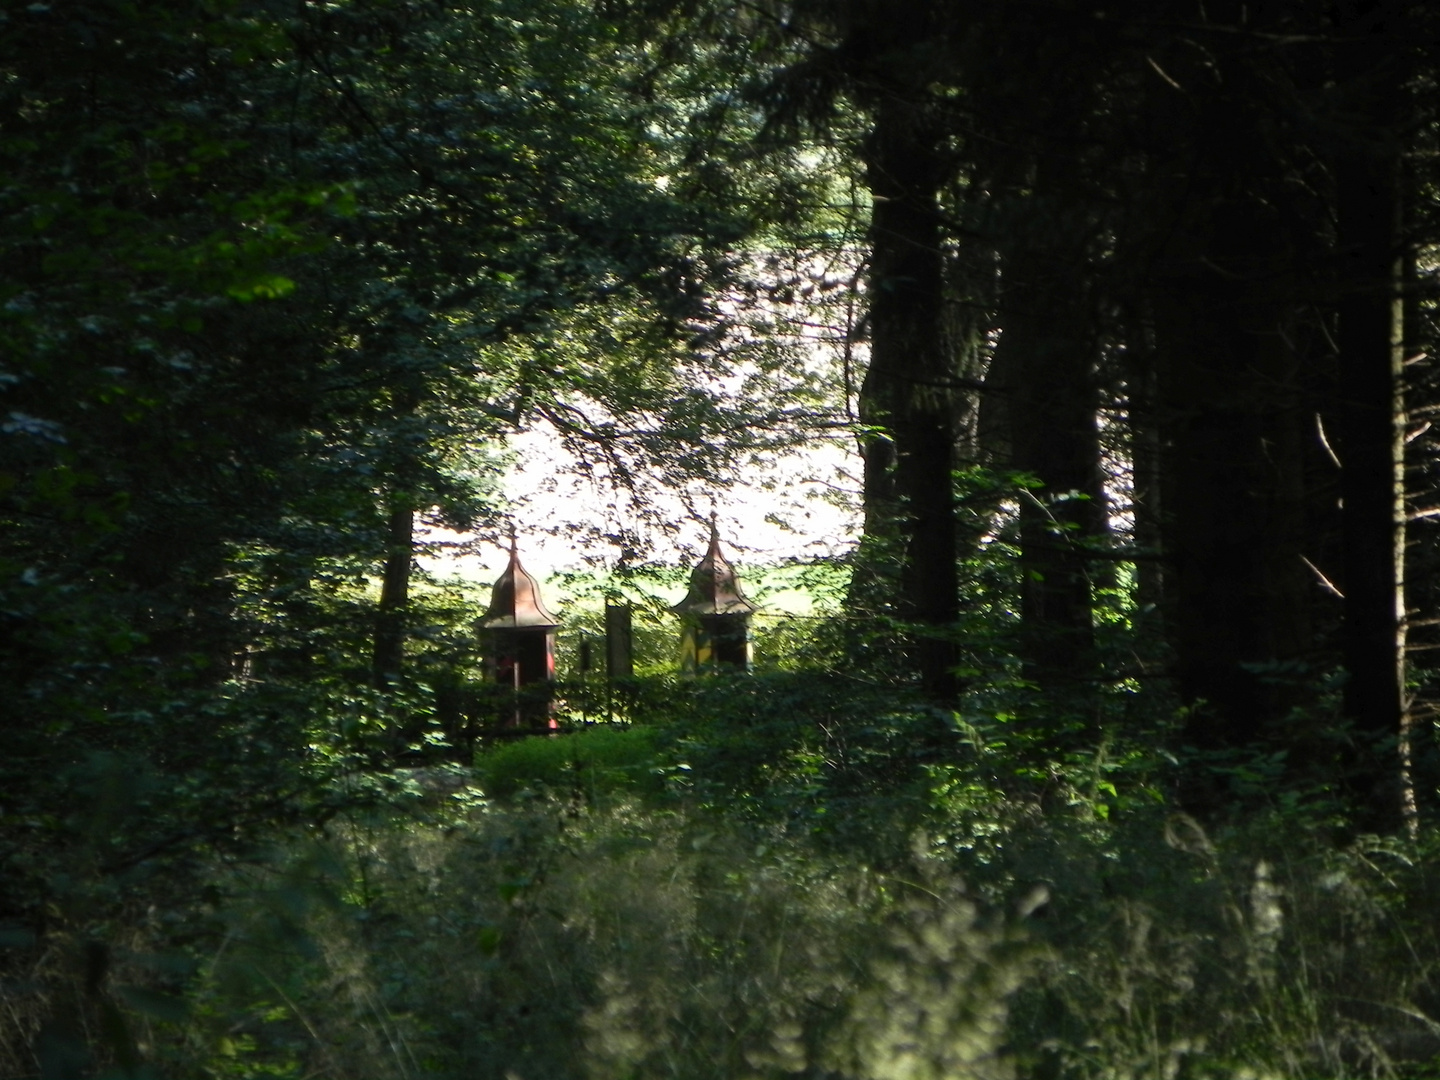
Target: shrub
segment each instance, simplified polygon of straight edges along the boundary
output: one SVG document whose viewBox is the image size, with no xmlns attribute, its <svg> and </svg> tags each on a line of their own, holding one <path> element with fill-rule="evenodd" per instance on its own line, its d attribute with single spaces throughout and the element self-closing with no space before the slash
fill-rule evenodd
<svg viewBox="0 0 1440 1080">
<path fill-rule="evenodd" d="M 278 889 L 253 876 L 254 891 L 235 905 L 227 947 L 209 963 L 185 1044 L 171 1048 L 168 1062 L 174 1075 L 319 1077 L 370 1080 L 425 1076 L 441 1080 L 631 1080 L 814 1077 L 1006 1080 L 1012 1072 L 1003 1048 L 1008 996 L 1022 981 L 1033 959 L 1009 920 L 985 912 L 938 859 L 921 849 L 903 875 L 886 875 L 785 839 L 755 846 L 703 819 L 615 802 L 601 811 L 538 799 L 476 809 L 468 819 L 443 826 L 373 828 L 362 821 L 332 827 L 329 859 L 307 858 L 317 885 L 312 894 L 294 891 L 295 873 L 281 869 Z M 349 864 L 349 895 L 338 902 L 315 902 L 334 885 L 326 876 L 335 863 Z"/>
<path fill-rule="evenodd" d="M 577 794 L 591 800 L 619 792 L 658 794 L 664 786 L 657 771 L 654 730 L 646 728 L 598 725 L 564 735 L 527 737 L 483 751 L 476 759 L 477 772 L 486 794 L 505 799 L 525 790 Z"/>
</svg>

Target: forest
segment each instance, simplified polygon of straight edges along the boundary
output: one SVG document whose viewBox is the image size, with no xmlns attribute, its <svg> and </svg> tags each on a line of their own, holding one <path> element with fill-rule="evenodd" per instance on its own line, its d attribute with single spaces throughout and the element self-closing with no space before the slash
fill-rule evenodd
<svg viewBox="0 0 1440 1080">
<path fill-rule="evenodd" d="M 1440 432 L 1440 184 L 1440 7 L 1408 0 L 2 0 L 0 51 L 0 1080 L 1203 1080 L 1440 1077 Z M 558 530 L 590 567 L 562 621 L 595 630 L 601 601 L 629 600 L 663 626 L 707 514 L 826 446 L 854 467 L 824 487 L 859 527 L 838 555 L 797 555 L 782 567 L 748 566 L 743 534 L 725 540 L 748 585 L 776 572 L 810 593 L 812 617 L 756 622 L 752 669 L 681 675 L 670 638 L 632 676 L 580 678 L 564 665 L 540 712 L 516 705 L 477 626 L 487 598 L 425 567 L 434 527 L 497 545 L 526 526 L 505 488 L 521 438 L 541 432 L 596 495 Z"/>
</svg>

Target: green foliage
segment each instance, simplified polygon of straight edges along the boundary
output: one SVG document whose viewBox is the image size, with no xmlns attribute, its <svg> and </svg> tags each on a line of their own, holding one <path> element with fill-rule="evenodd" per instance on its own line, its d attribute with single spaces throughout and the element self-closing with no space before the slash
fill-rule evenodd
<svg viewBox="0 0 1440 1080">
<path fill-rule="evenodd" d="M 432 814 L 341 812 L 322 832 L 290 839 L 267 860 L 217 868 L 211 931 L 161 965 L 145 957 L 176 928 L 151 927 L 107 985 L 164 1075 L 372 1077 L 735 1077 L 823 1076 L 867 1080 L 889 1077 L 1362 1077 L 1415 1074 L 1440 1048 L 1430 1027 L 1437 965 L 1435 858 L 1428 838 L 1417 844 L 1366 839 L 1343 851 L 1323 844 L 1280 817 L 1214 835 L 1160 804 L 1121 803 L 1107 820 L 1081 800 L 1061 807 L 973 782 L 965 793 L 949 786 L 950 830 L 909 835 L 894 830 L 883 869 L 842 845 L 813 843 L 780 820 L 739 830 L 728 813 L 637 807 L 610 793 L 599 801 L 446 799 Z M 983 768 L 1005 772 L 1009 754 L 990 743 Z M 1124 769 L 1110 774 L 1119 791 L 1132 787 Z"/>
<path fill-rule="evenodd" d="M 20 992 L 3 1037 L 18 1068 L 45 1012 L 40 999 L 76 995 L 78 1017 L 117 1016 L 124 1026 L 90 1044 L 98 1058 L 120 1060 L 135 1046 L 162 1076 L 473 1077 L 937 1077 L 1372 1077 L 1418 1070 L 1440 1050 L 1432 1032 L 1439 958 L 1435 837 L 1331 844 L 1306 806 L 1282 799 L 1212 831 L 1168 805 L 1169 765 L 1137 744 L 1119 741 L 1055 754 L 1042 725 L 1021 714 L 946 716 L 851 680 L 782 675 L 678 682 L 634 699 L 640 723 L 502 744 L 479 755 L 476 770 L 424 768 L 393 777 L 364 768 L 363 729 L 329 745 L 334 781 L 312 792 L 298 819 L 319 822 L 276 835 L 267 855 L 218 832 L 183 844 L 206 901 L 196 906 L 182 875 L 163 893 L 150 859 L 141 878 L 108 873 L 64 895 L 81 904 L 43 950 L 23 932 L 0 939 Z M 150 840 L 144 826 L 160 788 L 129 765 L 103 763 L 63 781 L 96 797 L 81 815 L 98 859 Z M 314 706 L 386 729 L 376 701 L 314 700 Z M 234 779 L 259 780 L 260 760 L 242 758 Z M 229 799 L 218 772 L 196 797 Z M 125 893 L 97 907 L 97 882 Z M 163 903 L 150 918 L 123 904 Z M 103 968 L 86 959 L 103 940 Z"/>
<path fill-rule="evenodd" d="M 656 731 L 646 728 L 599 724 L 560 737 L 530 737 L 503 743 L 485 751 L 476 758 L 476 775 L 485 793 L 502 799 L 523 792 L 561 797 L 571 793 L 590 802 L 602 801 L 619 793 L 658 794 L 661 788 L 655 749 Z"/>
<path fill-rule="evenodd" d="M 889 689 L 868 687 L 840 677 L 809 673 L 707 678 L 674 683 L 667 698 L 643 706 L 636 719 L 659 716 L 657 746 L 675 794 L 694 805 L 710 808 L 765 831 L 778 826 L 806 835 L 826 837 L 883 859 L 880 850 L 887 838 L 923 823 L 928 807 L 927 767 L 949 757 L 960 744 L 959 735 L 943 716 L 923 706 L 892 702 Z"/>
<path fill-rule="evenodd" d="M 197 1075 L 287 1075 L 286 1069 L 362 1080 L 415 1072 L 442 1077 L 784 1076 L 810 1070 L 845 1076 L 941 1075 L 961 1061 L 997 1077 L 1008 1073 L 997 1053 L 1008 994 L 1032 960 L 1003 918 L 983 915 L 940 867 L 922 855 L 903 879 L 827 861 L 787 842 L 756 848 L 684 819 L 625 807 L 578 815 L 538 802 L 502 812 L 490 808 L 445 828 L 376 829 L 358 821 L 334 826 L 323 866 L 305 858 L 283 873 L 296 883 L 249 891 L 231 908 L 232 946 L 206 967 L 188 1040 L 168 1050 L 170 1067 Z M 335 903 L 331 869 L 338 857 L 362 891 Z M 909 1013 L 889 1009 L 892 992 L 914 1006 Z"/>
<path fill-rule="evenodd" d="M 368 583 L 387 552 L 390 509 L 407 504 L 453 525 L 491 521 L 502 437 L 545 408 L 608 400 L 617 410 L 682 408 L 692 444 L 654 437 L 650 461 L 681 457 L 695 470 L 724 402 L 676 371 L 674 346 L 708 317 L 703 280 L 740 223 L 708 202 L 666 195 L 656 176 L 685 170 L 646 124 L 653 108 L 625 88 L 614 35 L 587 5 L 486 2 L 457 9 L 362 3 L 280 10 L 247 2 L 145 5 L 89 0 L 75 5 L 13 5 L 0 12 L 0 99 L 8 173 L 0 191 L 0 393 L 0 669 L 7 826 L 0 847 L 4 915 L 32 931 L 97 933 L 162 876 L 178 906 L 202 859 L 249 850 L 270 827 L 326 816 L 352 770 L 448 738 L 434 700 L 474 666 L 468 599 L 420 589 L 405 613 L 412 677 L 384 695 L 369 690 L 375 602 Z"/>
<path fill-rule="evenodd" d="M 855 560 L 844 618 L 757 622 L 757 676 L 562 688 L 557 716 L 620 716 L 626 723 L 492 746 L 464 766 L 485 701 L 472 622 L 482 597 L 414 575 L 402 606 L 403 674 L 374 690 L 375 575 L 392 547 L 396 511 L 459 527 L 495 528 L 506 435 L 544 423 L 620 493 L 651 477 L 711 492 L 751 456 L 848 423 L 799 324 L 823 314 L 852 386 L 858 230 L 848 149 L 863 118 L 818 115 L 834 145 L 784 148 L 757 170 L 753 150 L 778 132 L 742 95 L 757 60 L 794 62 L 793 26 L 757 6 L 730 24 L 702 4 L 617 23 L 620 5 L 498 0 L 452 5 L 356 0 L 320 5 L 83 0 L 0 10 L 0 611 L 0 1074 L 9 1076 L 701 1078 L 1419 1076 L 1437 1071 L 1436 838 L 1349 837 L 1339 793 L 1353 739 L 1312 668 L 1246 661 L 1255 687 L 1305 687 L 1302 706 L 1267 721 L 1266 741 L 1199 752 L 1176 746 L 1175 731 L 1198 726 L 1146 674 L 1165 650 L 1129 610 L 1123 571 L 1099 611 L 1097 685 L 1036 688 L 1015 658 L 1021 586 L 1014 507 L 1039 481 L 978 466 L 954 476 L 963 612 L 953 626 L 967 685 L 957 712 L 910 696 L 909 626 L 890 604 L 903 557 L 880 537 Z M 592 520 L 575 537 L 619 550 L 624 589 L 653 599 L 640 657 L 646 675 L 672 667 L 674 626 L 654 596 L 639 529 Z M 1174 807 L 1177 776 L 1214 784 L 1240 812 L 1201 826 Z M 838 101 L 844 50 L 803 66 L 821 114 Z M 808 570 L 803 586 L 839 608 L 831 566 Z M 1076 530 L 1056 524 L 1043 541 L 1067 546 Z M 931 103 L 958 118 L 961 94 Z"/>
</svg>

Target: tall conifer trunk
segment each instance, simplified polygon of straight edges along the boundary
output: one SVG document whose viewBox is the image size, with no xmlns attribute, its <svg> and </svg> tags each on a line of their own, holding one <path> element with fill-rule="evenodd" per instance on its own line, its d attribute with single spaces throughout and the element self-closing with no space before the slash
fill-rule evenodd
<svg viewBox="0 0 1440 1080">
<path fill-rule="evenodd" d="M 1308 536 L 1302 466 L 1305 440 L 1314 434 L 1302 403 L 1297 324 L 1305 309 L 1303 268 L 1316 261 L 1315 211 L 1295 195 L 1272 125 L 1284 87 L 1253 43 L 1277 15 L 1266 4 L 1219 3 L 1208 8 L 1214 30 L 1204 59 L 1180 49 L 1159 61 L 1168 81 L 1157 76 L 1150 90 L 1153 128 L 1168 146 L 1153 161 L 1159 239 L 1142 286 L 1155 329 L 1157 414 L 1166 439 L 1161 476 L 1167 624 L 1177 686 L 1184 699 L 1205 703 L 1190 715 L 1183 737 L 1192 748 L 1226 754 L 1289 751 L 1294 738 L 1286 719 L 1311 699 L 1313 678 L 1305 669 L 1313 648 L 1309 610 L 1318 590 L 1303 559 Z M 1193 811 L 1219 811 L 1235 798 L 1222 774 L 1200 764 L 1185 797 Z"/>
<path fill-rule="evenodd" d="M 372 657 L 372 680 L 377 688 L 383 690 L 391 688 L 402 670 L 407 617 L 408 593 L 413 556 L 414 532 L 414 510 L 407 504 L 395 504 L 389 511 L 386 524 L 386 557 L 383 565 L 381 591 L 377 612 Z"/>
<path fill-rule="evenodd" d="M 1334 166 L 1340 294 L 1337 302 L 1340 396 L 1337 431 L 1342 468 L 1344 628 L 1342 646 L 1348 678 L 1344 694 L 1344 710 L 1362 744 L 1349 781 L 1368 827 L 1388 831 L 1401 825 L 1405 807 L 1414 805 L 1403 782 L 1404 764 L 1397 751 L 1405 713 L 1404 489 L 1403 312 L 1400 286 L 1403 261 L 1400 234 L 1399 162 L 1395 131 L 1399 125 L 1402 84 L 1385 2 L 1356 2 L 1339 4 L 1337 63 L 1341 92 L 1354 96 L 1347 111 L 1364 117 L 1335 155 Z"/>
<path fill-rule="evenodd" d="M 1079 211 L 1049 201 L 1037 177 L 1034 194 L 1020 201 L 1010 243 L 1002 247 L 1001 336 L 995 361 L 1007 380 L 1010 466 L 1034 477 L 1040 486 L 1027 492 L 1020 505 L 1022 646 L 1029 673 L 1043 690 L 1071 693 L 1094 680 L 1093 604 L 1088 548 L 1105 530 L 1096 417 L 1098 396 L 1094 373 L 1098 339 L 1089 307 L 1089 277 L 1083 223 L 1076 228 Z M 1041 237 L 1023 218 L 1069 224 L 1068 235 L 1056 227 Z"/>
<path fill-rule="evenodd" d="M 1296 391 L 1296 358 L 1288 343 L 1286 307 L 1274 300 L 1250 295 L 1264 287 L 1197 269 L 1196 277 L 1156 305 L 1158 340 L 1164 355 L 1160 384 L 1170 437 L 1163 468 L 1164 546 L 1168 561 L 1167 594 L 1173 586 L 1171 633 L 1179 690 L 1188 699 L 1207 703 L 1187 725 L 1187 741 L 1203 750 L 1234 750 L 1271 741 L 1282 749 L 1286 737 L 1274 726 L 1305 698 L 1306 679 L 1300 668 L 1311 646 L 1307 615 L 1312 587 L 1302 557 L 1305 538 L 1304 497 L 1299 466 L 1304 429 Z M 1263 235 L 1245 229 L 1252 242 L 1263 243 Z"/>
<path fill-rule="evenodd" d="M 898 542 L 902 549 L 900 614 L 915 625 L 909 645 L 927 694 L 940 701 L 955 697 L 958 651 L 953 635 L 958 616 L 957 528 L 952 475 L 957 437 L 943 322 L 943 257 L 938 195 L 945 173 L 935 133 L 926 122 L 923 105 L 909 99 L 903 88 L 891 86 L 880 96 L 864 151 L 867 179 L 873 199 L 869 285 L 871 357 L 862 392 L 865 420 L 885 427 L 888 437 L 871 436 L 865 445 L 867 529 L 886 529 L 886 517 L 899 522 Z"/>
</svg>

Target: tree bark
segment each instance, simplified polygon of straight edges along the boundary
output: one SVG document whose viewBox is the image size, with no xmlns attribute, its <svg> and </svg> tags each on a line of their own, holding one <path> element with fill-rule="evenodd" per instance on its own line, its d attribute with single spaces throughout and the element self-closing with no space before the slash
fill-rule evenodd
<svg viewBox="0 0 1440 1080">
<path fill-rule="evenodd" d="M 1237 750 L 1272 740 L 1285 744 L 1275 724 L 1306 699 L 1307 680 L 1301 667 L 1309 651 L 1308 608 L 1312 586 L 1302 560 L 1305 526 L 1301 457 L 1303 430 L 1296 392 L 1296 358 L 1290 348 L 1285 305 L 1253 297 L 1254 286 L 1215 275 L 1209 281 L 1194 279 L 1156 304 L 1159 344 L 1165 356 L 1160 380 L 1170 437 L 1163 469 L 1164 545 L 1168 560 L 1167 588 L 1173 585 L 1171 636 L 1179 691 L 1188 700 L 1205 702 L 1186 726 L 1187 742 L 1204 751 Z M 1245 229 L 1257 244 L 1264 240 Z"/>
<path fill-rule="evenodd" d="M 1356 95 L 1363 119 L 1334 156 L 1339 273 L 1338 334 L 1340 396 L 1337 431 L 1341 463 L 1344 617 L 1342 648 L 1348 677 L 1343 707 L 1360 745 L 1348 782 L 1366 827 L 1388 832 L 1402 825 L 1406 800 L 1403 763 L 1397 751 L 1405 713 L 1404 474 L 1403 321 L 1398 147 L 1394 136 L 1400 109 L 1399 71 L 1391 54 L 1397 49 L 1386 16 L 1389 3 L 1339 4 L 1341 89 Z"/>
<path fill-rule="evenodd" d="M 1018 201 L 1016 219 L 1040 218 L 1056 226 L 1041 236 L 1018 219 L 1006 230 L 1012 242 L 1002 248 L 1001 334 L 995 363 L 1008 375 L 1011 467 L 1034 478 L 1039 486 L 1025 491 L 1020 502 L 1021 644 L 1027 671 L 1043 691 L 1069 693 L 1093 684 L 1095 669 L 1092 590 L 1087 546 L 1105 533 L 1104 496 L 1100 481 L 1095 364 L 1098 346 L 1095 322 L 1089 310 L 1089 273 L 1082 213 L 1047 196 L 1038 176 L 1032 194 Z M 1047 208 L 1036 212 L 1042 198 Z"/>
<path fill-rule="evenodd" d="M 903 550 L 900 574 L 900 615 L 913 624 L 908 646 L 927 696 L 947 702 L 957 695 L 958 646 L 953 638 L 959 615 L 956 512 L 953 485 L 956 429 L 943 322 L 943 258 L 938 193 L 946 172 L 935 133 L 926 123 L 922 107 L 894 88 L 880 97 L 864 150 L 867 180 L 873 199 L 869 284 L 870 364 L 862 389 L 863 419 L 884 427 L 886 436 L 869 436 L 866 448 L 867 531 L 883 535 L 892 514 Z"/>
<path fill-rule="evenodd" d="M 384 690 L 393 688 L 403 670 L 403 658 L 407 624 L 409 584 L 413 560 L 414 526 L 414 511 L 409 505 L 394 505 L 389 511 L 386 530 L 386 558 L 383 566 L 381 592 L 377 610 L 371 668 L 373 682 L 377 689 Z"/>
<path fill-rule="evenodd" d="M 1215 31 L 1205 56 L 1179 49 L 1157 60 L 1169 81 L 1156 77 L 1149 88 L 1150 126 L 1158 145 L 1152 160 L 1152 248 L 1138 292 L 1155 325 L 1157 413 L 1165 440 L 1161 477 L 1167 625 L 1177 688 L 1184 699 L 1202 704 L 1188 716 L 1183 741 L 1204 755 L 1290 752 L 1296 735 L 1288 720 L 1313 699 L 1311 606 L 1320 593 L 1304 560 L 1308 537 L 1304 447 L 1314 427 L 1303 405 L 1298 325 L 1306 317 L 1307 271 L 1321 252 L 1319 209 L 1293 194 L 1295 176 L 1280 122 L 1284 107 L 1281 58 L 1259 53 L 1252 42 L 1278 15 L 1265 5 L 1220 4 L 1208 8 Z M 1195 764 L 1184 798 L 1193 812 L 1222 811 L 1237 796 L 1223 772 L 1211 771 L 1203 756 Z"/>
</svg>

